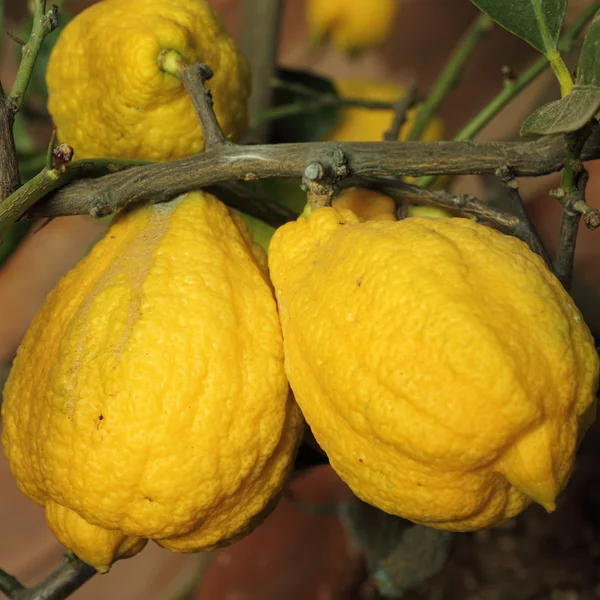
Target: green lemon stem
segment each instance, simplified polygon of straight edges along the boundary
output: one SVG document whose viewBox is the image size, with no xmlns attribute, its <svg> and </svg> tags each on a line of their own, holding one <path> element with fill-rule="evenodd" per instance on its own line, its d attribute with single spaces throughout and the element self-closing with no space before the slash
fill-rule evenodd
<svg viewBox="0 0 600 600">
<path fill-rule="evenodd" d="M 564 97 L 572 91 L 573 85 L 573 80 L 559 52 L 555 51 L 548 56 L 549 63 L 560 85 L 561 92 L 561 96 Z"/>
<path fill-rule="evenodd" d="M 158 53 L 157 62 L 159 68 L 165 72 L 175 76 L 181 78 L 183 70 L 187 66 L 187 63 L 180 53 L 172 49 L 163 49 Z"/>
</svg>

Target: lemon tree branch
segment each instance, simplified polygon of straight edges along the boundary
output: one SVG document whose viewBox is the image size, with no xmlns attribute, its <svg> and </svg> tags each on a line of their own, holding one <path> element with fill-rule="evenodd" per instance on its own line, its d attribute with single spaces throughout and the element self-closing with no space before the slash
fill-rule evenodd
<svg viewBox="0 0 600 600">
<path fill-rule="evenodd" d="M 203 132 L 205 144 L 205 149 L 207 152 L 220 146 L 226 145 L 230 143 L 226 138 L 221 129 L 213 109 L 213 100 L 210 91 L 205 87 L 204 83 L 213 77 L 213 71 L 206 65 L 202 63 L 197 63 L 183 68 L 182 75 L 182 79 L 187 92 L 191 98 Z"/>
<path fill-rule="evenodd" d="M 20 186 L 20 177 L 16 150 L 13 133 L 13 125 L 14 115 L 9 109 L 1 83 L 0 84 L 0 200 L 4 199 Z"/>
<path fill-rule="evenodd" d="M 559 171 L 564 163 L 564 144 L 561 136 L 547 136 L 534 141 L 524 142 L 476 142 L 472 141 L 452 142 L 363 142 L 347 143 L 327 142 L 246 146 L 230 145 L 221 148 L 219 152 L 203 153 L 172 161 L 133 167 L 126 171 L 75 182 L 54 192 L 28 213 L 34 217 L 79 214 L 89 214 L 92 209 L 99 215 L 109 214 L 135 202 L 162 202 L 183 192 L 226 182 L 276 177 L 301 179 L 306 165 L 340 149 L 348 160 L 350 182 L 354 178 L 376 178 L 427 175 L 494 174 L 498 168 L 507 165 L 515 176 L 537 176 Z M 597 127 L 582 149 L 582 160 L 600 159 L 600 132 Z M 75 162 L 67 168 L 64 183 L 90 173 L 97 161 Z M 46 196 L 44 191 L 36 194 L 38 200 Z M 71 169 L 77 169 L 80 173 L 70 174 Z"/>
<path fill-rule="evenodd" d="M 33 26 L 28 42 L 23 46 L 21 62 L 10 94 L 6 96 L 0 83 L 0 200 L 5 199 L 20 186 L 20 176 L 13 132 L 14 117 L 20 108 L 31 77 L 36 59 L 44 39 L 48 34 L 56 28 L 58 19 L 58 11 L 55 5 L 46 12 L 46 2 L 42 0 L 35 0 L 33 7 L 34 11 Z"/>
<path fill-rule="evenodd" d="M 585 191 L 589 176 L 581 158 L 582 148 L 591 128 L 587 126 L 581 130 L 572 134 L 565 135 L 566 153 L 566 158 L 562 177 L 561 186 L 554 194 L 563 204 L 563 211 L 557 251 L 554 263 L 554 272 L 567 290 L 571 287 L 578 226 L 582 214 L 581 210 L 585 205 Z M 579 210 L 574 207 L 577 203 Z"/>
<path fill-rule="evenodd" d="M 0 592 L 4 594 L 7 598 L 14 598 L 16 593 L 25 589 L 23 585 L 13 576 L 0 569 Z"/>
<path fill-rule="evenodd" d="M 58 9 L 55 4 L 46 12 L 46 0 L 35 0 L 33 5 L 34 9 L 33 22 L 32 30 L 28 41 L 22 49 L 22 56 L 19 68 L 10 94 L 7 99 L 10 110 L 14 113 L 18 112 L 21 106 L 32 75 L 34 65 L 45 37 L 53 31 L 58 26 Z"/>
</svg>

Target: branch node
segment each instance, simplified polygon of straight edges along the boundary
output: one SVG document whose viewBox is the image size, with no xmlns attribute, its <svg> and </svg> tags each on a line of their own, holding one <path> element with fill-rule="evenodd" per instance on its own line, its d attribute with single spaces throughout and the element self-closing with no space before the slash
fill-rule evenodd
<svg viewBox="0 0 600 600">
<path fill-rule="evenodd" d="M 65 143 L 62 143 L 52 149 L 52 164 L 53 168 L 61 173 L 63 173 L 68 165 L 72 160 L 74 153 L 74 151 L 72 147 Z"/>
</svg>

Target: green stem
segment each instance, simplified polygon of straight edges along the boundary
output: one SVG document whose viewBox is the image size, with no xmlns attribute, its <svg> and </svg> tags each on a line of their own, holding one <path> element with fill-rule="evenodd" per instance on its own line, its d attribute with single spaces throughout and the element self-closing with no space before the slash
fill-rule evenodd
<svg viewBox="0 0 600 600">
<path fill-rule="evenodd" d="M 21 106 L 31 78 L 37 57 L 45 37 L 55 29 L 57 25 L 58 12 L 55 7 L 45 12 L 45 0 L 35 0 L 32 30 L 28 41 L 22 49 L 22 56 L 18 71 L 10 94 L 7 100 L 14 113 L 18 112 Z"/>
<path fill-rule="evenodd" d="M 550 66 L 545 56 L 540 56 L 532 65 L 515 80 L 507 80 L 504 84 L 503 89 L 453 137 L 454 142 L 473 139 L 509 102 L 546 70 Z M 559 49 L 563 52 L 569 52 L 578 36 L 600 8 L 600 0 L 594 0 L 565 31 L 559 42 Z M 418 179 L 417 184 L 423 187 L 429 187 L 437 176 L 426 176 Z"/>
<path fill-rule="evenodd" d="M 436 81 L 427 98 L 418 111 L 412 128 L 407 138 L 408 141 L 416 141 L 421 137 L 431 118 L 436 114 L 445 95 L 455 86 L 468 59 L 480 40 L 493 26 L 492 20 L 486 14 L 481 14 L 474 22 L 453 52 L 449 60 Z"/>
<path fill-rule="evenodd" d="M 560 54 L 557 50 L 556 52 L 549 56 L 548 59 L 550 65 L 559 83 L 561 92 L 561 97 L 564 97 L 570 93 L 573 87 L 573 79 Z"/>
</svg>

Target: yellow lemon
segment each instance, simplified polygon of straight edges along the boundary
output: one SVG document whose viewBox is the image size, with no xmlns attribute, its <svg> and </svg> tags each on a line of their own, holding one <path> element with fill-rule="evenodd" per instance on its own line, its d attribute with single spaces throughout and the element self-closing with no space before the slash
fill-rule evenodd
<svg viewBox="0 0 600 600">
<path fill-rule="evenodd" d="M 391 197 L 372 190 L 361 188 L 350 188 L 333 200 L 332 204 L 335 208 L 351 210 L 355 214 L 362 220 L 384 220 L 393 221 L 397 220 L 396 211 L 396 203 Z"/>
<path fill-rule="evenodd" d="M 48 524 L 59 540 L 83 560 L 104 573 L 116 559 L 138 553 L 148 538 L 173 551 L 189 552 L 214 548 L 236 539 L 257 525 L 276 501 L 290 471 L 303 428 L 301 415 L 291 396 L 284 371 L 282 338 L 275 301 L 267 274 L 265 253 L 253 242 L 245 224 L 214 197 L 203 193 L 188 193 L 171 202 L 135 210 L 119 217 L 89 255 L 62 279 L 35 318 L 20 347 L 4 392 L 2 441 L 11 468 L 23 493 L 45 508 Z"/>
<path fill-rule="evenodd" d="M 400 5 L 399 0 L 376 0 L 375 2 L 367 0 L 307 0 L 307 20 L 312 40 L 318 44 L 329 37 L 337 49 L 346 54 L 355 54 L 379 45 L 389 36 L 397 15 Z"/>
<path fill-rule="evenodd" d="M 189 63 L 204 62 L 214 71 L 214 77 L 206 84 L 212 93 L 216 116 L 226 136 L 235 140 L 245 129 L 248 121 L 247 102 L 251 86 L 248 64 L 206 0 L 104 0 L 93 5 L 77 15 L 63 30 L 51 54 L 47 70 L 48 108 L 56 126 L 58 139 L 74 147 L 76 158 L 109 157 L 155 161 L 173 159 L 200 152 L 204 149 L 204 139 L 192 104 L 179 77 L 161 71 L 157 61 L 162 50 L 175 50 Z"/>
<path fill-rule="evenodd" d="M 598 386 L 599 362 L 592 337 L 578 309 L 544 262 L 521 241 L 466 219 L 409 218 L 401 221 L 360 221 L 352 212 L 328 207 L 280 228 L 270 242 L 269 263 L 283 329 L 286 370 L 293 392 L 317 440 L 340 476 L 361 499 L 385 511 L 435 528 L 465 531 L 491 526 L 512 518 L 534 500 L 551 511 L 571 472 L 578 441 L 595 416 L 595 394 Z"/>
</svg>

